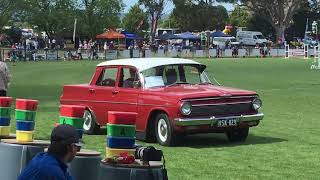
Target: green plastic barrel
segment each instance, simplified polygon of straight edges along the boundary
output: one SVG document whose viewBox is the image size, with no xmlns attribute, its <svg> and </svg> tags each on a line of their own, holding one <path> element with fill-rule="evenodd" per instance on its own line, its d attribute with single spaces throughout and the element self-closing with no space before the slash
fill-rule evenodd
<svg viewBox="0 0 320 180">
<path fill-rule="evenodd" d="M 0 107 L 0 117 L 3 117 L 10 118 L 10 116 L 11 108 L 9 107 Z"/>
<path fill-rule="evenodd" d="M 135 137 L 136 129 L 135 125 L 127 125 L 113 124 L 109 124 L 108 122 L 107 127 L 107 134 L 108 136 L 119 137 Z"/>
<path fill-rule="evenodd" d="M 15 112 L 16 120 L 29 121 L 33 121 L 35 120 L 36 112 L 36 111 L 19 110 L 18 110 L 16 108 Z"/>
<path fill-rule="evenodd" d="M 83 118 L 78 118 L 68 117 L 60 116 L 59 120 L 60 124 L 68 124 L 73 126 L 78 129 L 82 129 L 83 128 L 84 120 Z"/>
</svg>

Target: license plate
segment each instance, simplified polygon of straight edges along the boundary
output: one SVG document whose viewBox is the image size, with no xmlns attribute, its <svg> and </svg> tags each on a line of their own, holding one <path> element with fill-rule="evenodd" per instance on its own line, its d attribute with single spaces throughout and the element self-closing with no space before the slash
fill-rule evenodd
<svg viewBox="0 0 320 180">
<path fill-rule="evenodd" d="M 224 119 L 218 120 L 217 125 L 217 127 L 222 127 L 237 126 L 238 124 L 238 119 L 234 118 L 230 119 Z"/>
</svg>

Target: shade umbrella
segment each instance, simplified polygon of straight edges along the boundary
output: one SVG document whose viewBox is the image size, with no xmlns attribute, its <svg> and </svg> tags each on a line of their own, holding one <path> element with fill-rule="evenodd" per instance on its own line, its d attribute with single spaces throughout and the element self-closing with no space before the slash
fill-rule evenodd
<svg viewBox="0 0 320 180">
<path fill-rule="evenodd" d="M 225 34 L 221 31 L 218 31 L 211 33 L 211 36 L 214 37 L 226 37 L 230 36 Z"/>
<path fill-rule="evenodd" d="M 127 39 L 139 40 L 144 39 L 136 34 L 127 32 L 128 31 L 124 31 L 120 33 L 126 36 L 124 37 Z"/>
<path fill-rule="evenodd" d="M 178 36 L 182 39 L 187 40 L 187 39 L 192 40 L 199 40 L 200 38 L 200 37 L 195 35 L 190 32 L 186 32 L 176 35 Z"/>
<path fill-rule="evenodd" d="M 109 29 L 107 32 L 100 34 L 95 37 L 98 39 L 124 39 L 125 37 L 125 35 L 117 32 L 115 30 Z"/>
<path fill-rule="evenodd" d="M 118 41 L 118 49 L 120 46 L 120 39 L 125 39 L 125 35 L 117 32 L 115 30 L 111 29 L 110 28 L 107 32 L 100 34 L 95 37 L 98 39 L 117 39 Z"/>
</svg>

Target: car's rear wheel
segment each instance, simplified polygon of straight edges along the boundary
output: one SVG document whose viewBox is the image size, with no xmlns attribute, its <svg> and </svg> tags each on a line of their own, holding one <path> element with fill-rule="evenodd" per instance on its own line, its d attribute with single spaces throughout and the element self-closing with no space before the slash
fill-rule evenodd
<svg viewBox="0 0 320 180">
<path fill-rule="evenodd" d="M 247 127 L 245 128 L 231 129 L 226 132 L 227 137 L 230 142 L 244 142 L 248 136 L 249 132 L 249 127 Z"/>
<path fill-rule="evenodd" d="M 99 124 L 98 126 L 93 115 L 89 110 L 85 110 L 84 115 L 84 122 L 83 127 L 84 133 L 89 134 L 97 134 L 99 132 L 100 128 Z"/>
<path fill-rule="evenodd" d="M 167 114 L 163 113 L 161 113 L 156 116 L 155 130 L 157 132 L 155 132 L 158 143 L 165 146 L 171 146 L 175 144 L 175 133 L 174 133 L 172 125 L 171 125 Z"/>
</svg>

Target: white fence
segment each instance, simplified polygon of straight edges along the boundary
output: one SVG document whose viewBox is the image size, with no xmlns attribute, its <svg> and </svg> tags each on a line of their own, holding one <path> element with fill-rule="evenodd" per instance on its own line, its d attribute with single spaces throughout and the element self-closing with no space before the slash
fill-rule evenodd
<svg viewBox="0 0 320 180">
<path fill-rule="evenodd" d="M 216 49 L 203 50 L 199 50 L 181 49 L 183 50 L 171 49 L 168 50 L 160 49 L 156 51 L 146 50 L 143 51 L 134 49 L 132 50 L 112 50 L 95 52 L 83 51 L 81 53 L 82 59 L 93 59 L 91 58 L 108 60 L 112 59 L 129 58 L 152 57 L 170 57 L 193 58 L 216 58 L 218 53 Z M 238 49 L 238 55 L 234 55 L 233 49 L 226 49 L 219 53 L 219 57 L 227 57 L 225 58 L 234 57 L 259 57 L 263 56 L 270 57 L 302 57 L 306 58 L 319 56 L 319 47 L 312 48 L 308 48 L 306 45 L 304 49 L 290 49 L 289 45 L 285 45 L 286 49 L 269 49 L 266 53 L 264 49 L 262 53 L 260 49 L 249 48 L 247 49 Z M 30 57 L 25 55 L 23 51 L 21 52 L 22 56 L 17 58 L 17 60 L 24 59 L 24 56 L 26 56 L 26 60 L 50 60 L 73 59 L 79 59 L 77 51 L 65 51 L 61 50 L 57 51 L 47 50 L 37 50 Z M 3 58 L 7 58 L 8 51 L 0 50 L 0 56 Z"/>
</svg>

